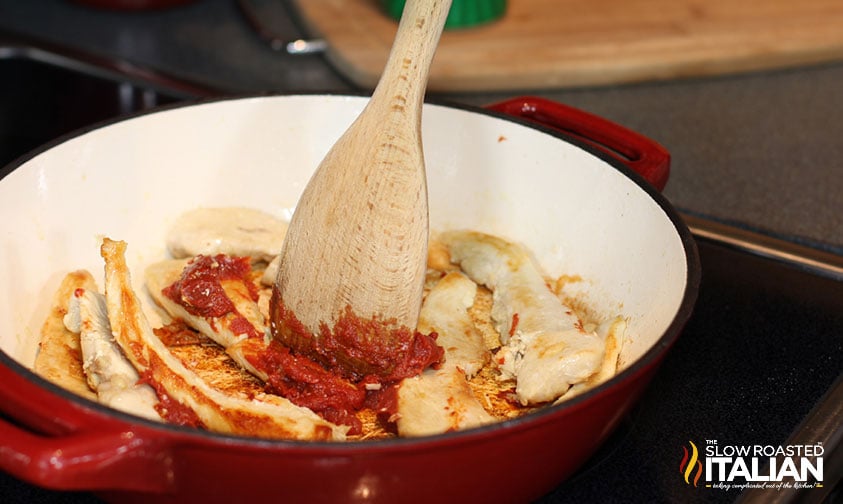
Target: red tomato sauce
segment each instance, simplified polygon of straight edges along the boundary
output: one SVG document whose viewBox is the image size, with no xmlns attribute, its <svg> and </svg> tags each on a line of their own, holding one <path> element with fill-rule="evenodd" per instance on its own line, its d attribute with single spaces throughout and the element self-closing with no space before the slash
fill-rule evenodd
<svg viewBox="0 0 843 504">
<path fill-rule="evenodd" d="M 268 391 L 285 397 L 295 404 L 309 408 L 327 420 L 337 424 L 349 425 L 351 434 L 359 434 L 362 430 L 362 426 L 354 413 L 363 407 L 366 397 L 365 387 L 354 383 L 326 369 L 314 361 L 304 356 L 293 354 L 289 348 L 276 341 L 272 341 L 260 355 L 255 366 L 268 374 L 266 383 Z"/>
<path fill-rule="evenodd" d="M 270 304 L 270 328 L 274 337 L 281 342 L 291 343 L 292 347 L 331 370 L 356 382 L 368 375 L 376 375 L 380 383 L 392 382 L 417 375 L 427 368 L 438 366 L 444 357 L 444 349 L 436 344 L 437 333 L 424 334 L 390 322 L 377 319 L 364 319 L 355 315 L 349 306 L 339 318 L 332 329 L 323 323 L 318 335 L 311 333 L 298 319 L 292 311 L 287 308 L 274 288 Z"/>
<path fill-rule="evenodd" d="M 164 295 L 181 305 L 191 314 L 207 318 L 218 318 L 232 312 L 236 312 L 236 308 L 225 292 L 221 284 L 222 280 L 242 280 L 249 288 L 250 293 L 254 301 L 258 299 L 257 287 L 247 278 L 251 272 L 251 265 L 248 257 L 235 257 L 219 254 L 215 256 L 199 255 L 190 261 L 183 271 L 180 279 L 163 290 Z"/>
<path fill-rule="evenodd" d="M 270 326 L 275 339 L 267 345 L 257 344 L 247 356 L 250 363 L 266 375 L 266 392 L 283 396 L 295 404 L 309 408 L 330 422 L 350 426 L 349 434 L 361 434 L 362 426 L 355 413 L 365 408 L 373 410 L 390 423 L 396 410 L 397 384 L 403 379 L 417 375 L 429 367 L 438 367 L 444 359 L 444 349 L 436 344 L 437 333 L 424 334 L 388 321 L 358 318 L 348 306 L 332 329 L 324 324 L 318 335 L 312 334 L 282 302 L 274 289 L 270 306 Z M 254 301 L 258 299 L 257 287 L 251 279 L 251 263 L 248 257 L 233 257 L 220 254 L 215 256 L 198 256 L 189 262 L 177 281 L 163 290 L 163 294 L 182 306 L 191 314 L 207 319 L 214 326 L 216 318 L 227 317 L 229 328 L 237 334 L 248 334 L 252 337 L 260 336 L 249 321 L 239 313 L 221 283 L 228 280 L 243 281 Z M 170 421 L 184 425 L 202 423 L 191 412 L 176 402 L 162 398 L 162 408 Z M 188 341 L 178 324 L 158 333 L 160 338 L 175 343 Z M 155 388 L 150 376 L 144 376 Z M 159 397 L 167 396 L 158 389 Z M 288 347 L 284 342 L 294 343 Z"/>
<path fill-rule="evenodd" d="M 164 295 L 180 305 L 190 314 L 208 319 L 216 319 L 228 316 L 228 328 L 235 334 L 245 334 L 251 337 L 263 337 L 262 332 L 258 331 L 251 322 L 239 313 L 234 303 L 226 293 L 222 281 L 239 281 L 247 288 L 248 294 L 253 301 L 258 301 L 258 288 L 251 279 L 251 263 L 249 257 L 236 257 L 219 254 L 214 256 L 199 255 L 189 262 L 176 282 L 161 291 Z M 216 325 L 214 320 L 209 320 L 212 326 Z"/>
<path fill-rule="evenodd" d="M 154 407 L 161 417 L 169 423 L 203 429 L 207 428 L 197 414 L 189 407 L 184 405 L 170 396 L 162 385 L 155 379 L 151 370 L 146 370 L 140 377 L 139 383 L 145 383 L 151 386 L 155 391 L 159 401 Z"/>
<path fill-rule="evenodd" d="M 359 433 L 360 423 L 352 413 L 364 408 L 372 409 L 384 420 L 391 423 L 397 408 L 396 386 L 402 379 L 418 375 L 427 367 L 438 367 L 444 359 L 444 349 L 436 344 L 437 333 L 425 334 L 388 321 L 359 318 L 348 306 L 332 328 L 324 323 L 318 335 L 311 333 L 285 305 L 274 288 L 270 304 L 270 328 L 275 339 L 270 346 L 270 360 L 264 362 L 271 387 L 278 387 L 279 382 L 284 382 L 284 388 L 279 387 L 278 392 L 297 404 L 308 407 L 330 421 L 351 426 L 350 434 Z M 296 384 L 293 388 L 307 390 L 303 394 L 290 390 L 287 379 Z M 285 346 L 288 341 L 295 350 Z M 329 395 L 334 397 L 330 400 L 323 399 Z"/>
</svg>

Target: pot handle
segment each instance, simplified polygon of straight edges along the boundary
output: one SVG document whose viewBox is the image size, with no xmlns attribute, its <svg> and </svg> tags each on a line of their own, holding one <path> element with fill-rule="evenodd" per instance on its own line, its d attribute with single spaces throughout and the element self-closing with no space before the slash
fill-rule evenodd
<svg viewBox="0 0 843 504">
<path fill-rule="evenodd" d="M 663 190 L 668 180 L 670 169 L 670 154 L 665 148 L 649 138 L 603 118 L 569 106 L 543 98 L 525 95 L 486 106 L 488 109 L 531 121 L 571 135 L 608 154 L 640 175 L 659 191 Z"/>
<path fill-rule="evenodd" d="M 0 418 L 0 439 L 2 443 L 0 450 L 0 469 L 17 478 L 41 487 L 57 490 L 117 490 L 161 493 L 166 491 L 172 478 L 168 473 L 169 459 L 159 450 L 150 446 L 155 444 L 130 430 L 89 433 L 84 432 L 55 437 L 39 436 L 18 427 L 4 418 Z M 150 474 L 150 469 L 157 467 L 154 472 L 159 474 Z"/>
<path fill-rule="evenodd" d="M 0 470 L 35 485 L 55 490 L 118 490 L 162 493 L 172 488 L 173 475 L 172 460 L 165 440 L 114 419 L 98 420 L 95 412 L 85 415 L 80 406 L 67 400 L 68 407 L 60 413 L 52 412 L 51 417 L 43 417 L 45 408 L 34 404 L 58 404 L 54 394 L 36 385 L 6 366 L 0 366 L 0 409 L 8 415 L 23 412 L 30 416 L 24 423 L 45 425 L 52 423 L 52 429 L 66 432 L 53 435 L 37 433 L 22 427 L 8 416 L 0 414 Z M 68 431 L 69 423 L 78 425 Z M 42 416 L 37 421 L 32 415 Z M 59 417 L 65 417 L 59 426 Z M 47 395 L 54 396 L 45 401 Z"/>
</svg>

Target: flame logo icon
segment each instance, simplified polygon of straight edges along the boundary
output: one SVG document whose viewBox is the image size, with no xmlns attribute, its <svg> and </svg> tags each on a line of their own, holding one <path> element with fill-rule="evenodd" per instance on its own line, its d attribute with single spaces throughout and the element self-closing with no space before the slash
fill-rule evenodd
<svg viewBox="0 0 843 504">
<path fill-rule="evenodd" d="M 693 442 L 689 441 L 691 451 L 690 455 L 687 447 L 682 446 L 684 454 L 680 464 L 680 471 L 684 476 L 684 481 L 688 484 L 693 484 L 695 488 L 702 474 L 702 465 L 699 459 L 697 446 Z M 693 481 L 690 480 L 691 476 L 694 472 Z"/>
</svg>

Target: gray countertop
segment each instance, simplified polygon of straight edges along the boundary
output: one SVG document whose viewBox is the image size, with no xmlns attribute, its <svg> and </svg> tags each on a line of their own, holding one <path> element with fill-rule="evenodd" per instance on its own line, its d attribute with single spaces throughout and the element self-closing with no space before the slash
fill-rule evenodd
<svg viewBox="0 0 843 504">
<path fill-rule="evenodd" d="M 439 95 L 439 99 L 478 105 L 525 94 L 539 95 L 583 109 L 638 131 L 664 145 L 672 153 L 672 173 L 665 194 L 680 210 L 843 255 L 843 86 L 843 62 L 802 68 L 717 77 L 590 88 Z M 64 0 L 0 0 L 0 30 L 16 33 L 79 50 L 115 58 L 219 89 L 226 94 L 310 91 L 358 91 L 318 55 L 290 55 L 273 50 L 254 33 L 233 0 L 201 0 L 189 5 L 160 11 L 126 12 L 93 9 Z M 263 23 L 284 40 L 302 36 L 282 0 L 250 0 Z"/>
</svg>

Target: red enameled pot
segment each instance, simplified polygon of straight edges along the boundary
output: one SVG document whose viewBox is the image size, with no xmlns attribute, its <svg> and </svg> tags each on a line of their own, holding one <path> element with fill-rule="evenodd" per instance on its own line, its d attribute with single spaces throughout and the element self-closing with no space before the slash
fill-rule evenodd
<svg viewBox="0 0 843 504">
<path fill-rule="evenodd" d="M 162 109 L 66 136 L 1 171 L 0 188 L 3 245 L 0 249 L 0 408 L 7 417 L 0 422 L 0 468 L 24 480 L 52 489 L 93 491 L 113 502 L 307 502 L 527 502 L 548 492 L 574 472 L 593 454 L 639 397 L 692 312 L 700 276 L 698 256 L 691 233 L 660 192 L 668 177 L 669 157 L 664 149 L 642 136 L 600 118 L 539 98 L 518 98 L 483 109 L 426 103 L 423 134 L 429 185 L 432 229 L 470 228 L 497 234 L 526 244 L 549 275 L 574 274 L 583 278 L 575 293 L 599 313 L 624 315 L 629 323 L 616 377 L 562 404 L 514 420 L 462 432 L 415 439 L 343 443 L 271 441 L 217 434 L 160 424 L 119 413 L 70 393 L 30 372 L 48 301 L 65 271 L 84 267 L 101 274 L 98 241 L 104 235 L 127 241 L 131 270 L 164 256 L 164 235 L 169 224 L 183 211 L 203 205 L 257 207 L 277 215 L 289 216 L 300 192 L 319 160 L 366 103 L 364 96 L 296 95 L 228 99 Z"/>
</svg>

